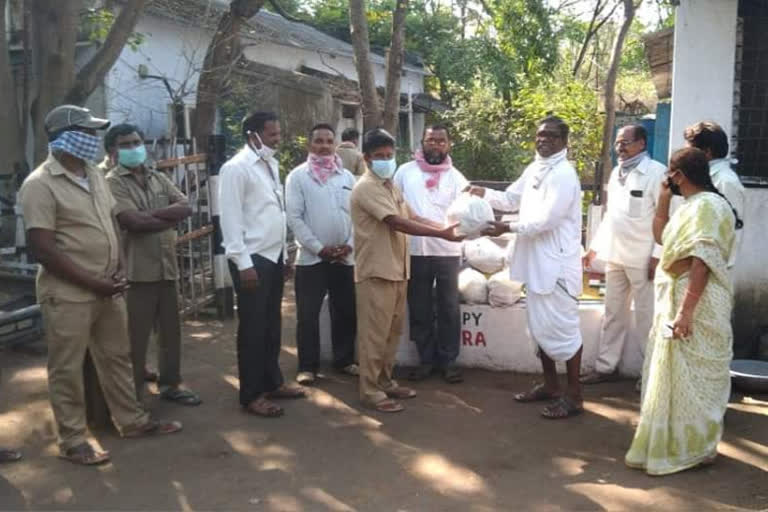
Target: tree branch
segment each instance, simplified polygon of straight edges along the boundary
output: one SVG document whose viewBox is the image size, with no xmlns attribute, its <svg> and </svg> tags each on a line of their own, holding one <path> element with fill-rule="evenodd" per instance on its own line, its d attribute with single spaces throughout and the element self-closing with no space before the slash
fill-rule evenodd
<svg viewBox="0 0 768 512">
<path fill-rule="evenodd" d="M 81 70 L 77 75 L 73 86 L 64 99 L 67 103 L 82 104 L 103 80 L 104 76 L 112 67 L 119 56 L 132 33 L 147 0 L 128 0 L 124 5 L 119 15 L 114 22 L 104 42 L 97 52 Z"/>
</svg>

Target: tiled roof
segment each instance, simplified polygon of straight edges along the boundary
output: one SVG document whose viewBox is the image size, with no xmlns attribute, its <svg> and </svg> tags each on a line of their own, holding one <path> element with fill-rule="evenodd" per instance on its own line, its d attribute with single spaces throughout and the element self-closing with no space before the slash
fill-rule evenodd
<svg viewBox="0 0 768 512">
<path fill-rule="evenodd" d="M 352 45 L 305 24 L 291 21 L 277 14 L 261 9 L 249 22 L 242 32 L 243 36 L 254 39 L 264 39 L 280 45 L 294 47 L 352 58 L 354 54 Z M 210 29 L 215 28 L 222 13 L 227 6 L 216 0 L 148 0 L 145 9 L 147 13 L 172 19 L 182 23 Z M 386 61 L 384 56 L 371 52 L 369 57 L 373 63 L 385 65 Z M 415 72 L 426 73 L 423 67 L 405 64 L 404 69 Z"/>
</svg>

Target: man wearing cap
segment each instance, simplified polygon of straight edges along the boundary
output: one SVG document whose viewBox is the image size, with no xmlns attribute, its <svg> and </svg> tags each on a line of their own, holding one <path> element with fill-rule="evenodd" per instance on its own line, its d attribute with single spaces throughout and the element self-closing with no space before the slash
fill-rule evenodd
<svg viewBox="0 0 768 512">
<path fill-rule="evenodd" d="M 96 451 L 87 441 L 84 395 L 83 366 L 86 351 L 90 351 L 113 422 L 123 438 L 178 432 L 183 427 L 177 422 L 160 422 L 152 420 L 137 400 L 133 383 L 124 293 L 128 285 L 120 270 L 118 237 L 113 217 L 115 203 L 104 177 L 93 165 L 100 143 L 97 131 L 109 127 L 109 120 L 94 118 L 87 109 L 71 105 L 54 108 L 44 120 L 50 151 L 48 158 L 26 178 L 19 193 L 30 251 L 40 264 L 37 280 L 37 297 L 40 304 L 47 337 L 49 394 L 57 426 L 61 457 L 79 464 L 91 465 L 109 461 L 109 453 Z"/>
<path fill-rule="evenodd" d="M 176 254 L 176 225 L 192 213 L 185 196 L 165 175 L 147 166 L 143 134 L 139 128 L 130 124 L 119 124 L 110 128 L 105 137 L 105 147 L 112 161 L 117 164 L 107 175 L 107 182 L 117 204 L 115 212 L 119 225 L 124 231 L 123 244 L 126 261 L 126 276 L 130 285 L 126 295 L 128 311 L 132 361 L 137 396 L 141 402 L 144 388 L 146 356 L 151 331 L 154 325 L 157 329 L 160 398 L 193 407 L 201 403 L 200 398 L 190 390 L 181 387 L 181 333 L 176 282 L 179 276 Z"/>
</svg>

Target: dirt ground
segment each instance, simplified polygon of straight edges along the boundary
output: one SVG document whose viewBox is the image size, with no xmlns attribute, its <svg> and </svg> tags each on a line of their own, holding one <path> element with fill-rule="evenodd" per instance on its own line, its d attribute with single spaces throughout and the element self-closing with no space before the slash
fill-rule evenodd
<svg viewBox="0 0 768 512">
<path fill-rule="evenodd" d="M 638 397 L 630 380 L 586 389 L 586 413 L 577 418 L 558 422 L 540 419 L 538 406 L 513 403 L 512 392 L 528 387 L 535 376 L 468 370 L 465 383 L 451 386 L 435 379 L 416 385 L 419 394 L 402 414 L 383 415 L 360 408 L 354 379 L 328 374 L 307 400 L 285 403 L 286 415 L 279 419 L 260 419 L 243 414 L 238 407 L 234 333 L 235 322 L 201 321 L 185 322 L 184 373 L 188 385 L 202 394 L 204 405 L 188 409 L 150 397 L 149 406 L 157 416 L 184 421 L 185 432 L 165 438 L 123 441 L 113 433 L 96 433 L 101 445 L 112 453 L 112 463 L 100 468 L 80 468 L 57 458 L 51 409 L 47 399 L 45 356 L 24 351 L 0 352 L 3 373 L 0 391 L 0 446 L 21 447 L 26 457 L 22 463 L 0 466 L 0 509 L 121 510 L 377 511 L 406 512 L 429 511 L 606 510 L 768 510 L 768 397 L 734 397 L 726 419 L 726 434 L 715 466 L 666 477 L 651 477 L 625 467 L 622 462 L 638 416 Z M 294 319 L 293 303 L 288 297 L 284 307 L 284 348 L 281 361 L 287 379 L 295 376 Z"/>
</svg>

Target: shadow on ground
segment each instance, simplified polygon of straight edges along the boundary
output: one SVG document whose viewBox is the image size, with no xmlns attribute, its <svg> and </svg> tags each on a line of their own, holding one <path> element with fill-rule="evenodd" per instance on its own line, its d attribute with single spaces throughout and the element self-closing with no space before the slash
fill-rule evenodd
<svg viewBox="0 0 768 512">
<path fill-rule="evenodd" d="M 201 393 L 205 403 L 199 408 L 184 408 L 149 397 L 148 404 L 155 415 L 184 421 L 185 432 L 172 437 L 129 441 L 110 433 L 96 433 L 101 444 L 112 453 L 113 463 L 99 468 L 81 468 L 57 459 L 51 410 L 47 400 L 45 356 L 8 352 L 0 353 L 3 376 L 0 399 L 0 445 L 20 446 L 27 456 L 22 463 L 0 467 L 0 509 L 45 509 L 327 511 L 392 511 L 631 510 L 758 509 L 768 508 L 768 398 L 735 396 L 726 419 L 726 434 L 715 466 L 658 479 L 626 468 L 622 462 L 637 420 L 638 400 L 632 381 L 613 383 L 587 389 L 585 414 L 564 422 L 540 419 L 537 406 L 515 404 L 511 392 L 530 386 L 533 376 L 467 370 L 465 384 L 448 385 L 437 379 L 418 384 L 419 395 L 401 415 L 383 415 L 359 408 L 356 381 L 329 373 L 305 400 L 285 403 L 286 415 L 279 419 L 259 419 L 242 414 L 238 406 L 233 322 L 199 319 L 185 323 L 184 375 L 189 386 Z M 295 375 L 294 308 L 289 296 L 285 305 L 283 368 L 287 379 Z"/>
</svg>

